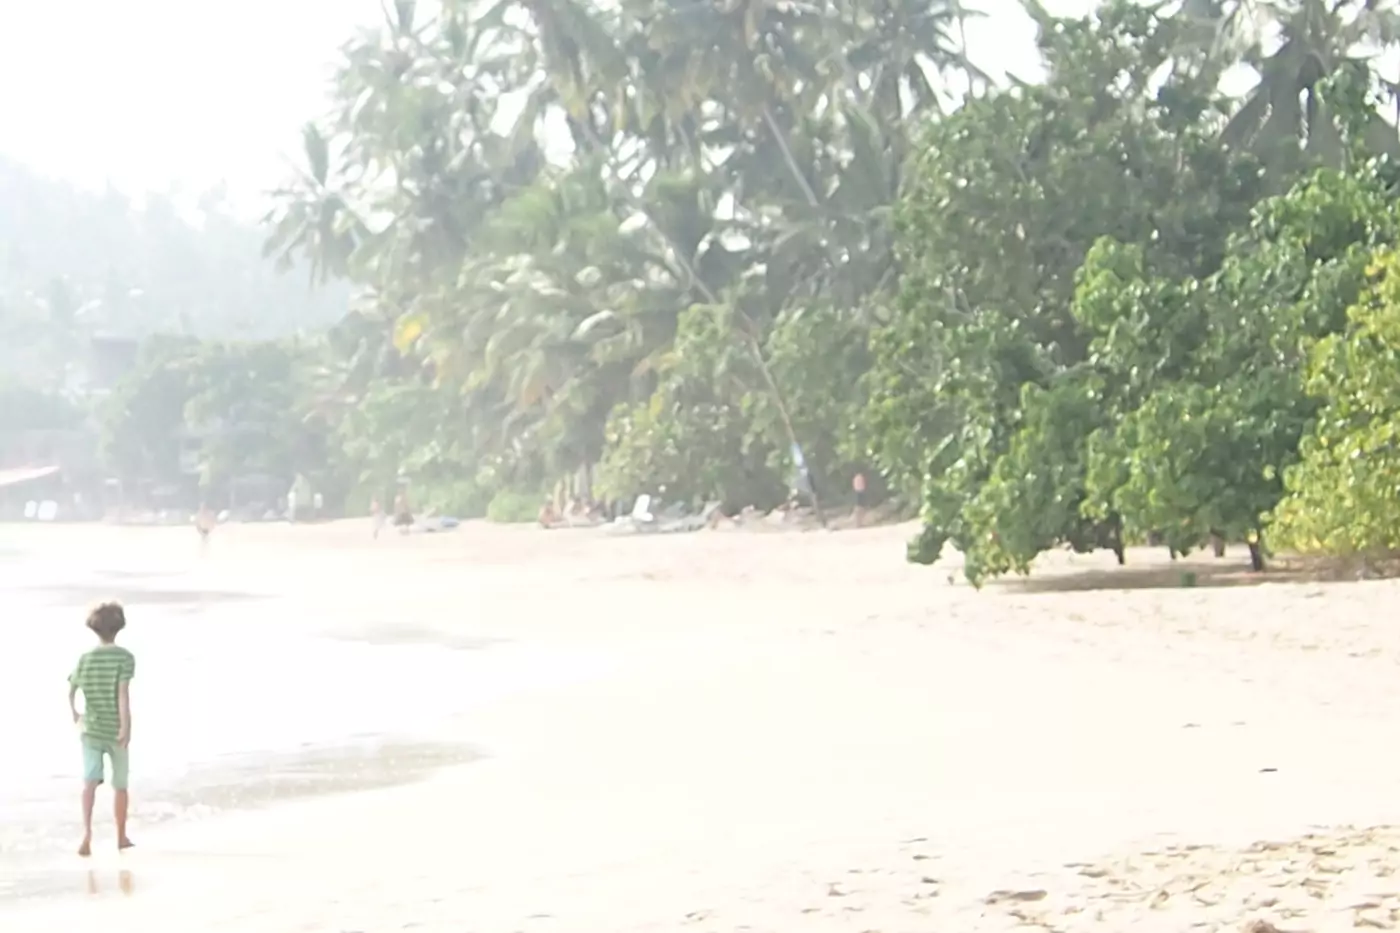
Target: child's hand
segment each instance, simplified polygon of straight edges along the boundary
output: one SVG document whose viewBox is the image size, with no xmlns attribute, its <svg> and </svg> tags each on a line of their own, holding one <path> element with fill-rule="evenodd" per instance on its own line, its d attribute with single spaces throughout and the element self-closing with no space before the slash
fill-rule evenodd
<svg viewBox="0 0 1400 933">
<path fill-rule="evenodd" d="M 73 723 L 76 725 L 81 722 L 81 715 L 75 710 L 71 711 Z"/>
<path fill-rule="evenodd" d="M 116 741 L 117 747 L 125 748 L 128 746 L 130 737 L 129 730 L 122 729 L 119 733 Z"/>
</svg>

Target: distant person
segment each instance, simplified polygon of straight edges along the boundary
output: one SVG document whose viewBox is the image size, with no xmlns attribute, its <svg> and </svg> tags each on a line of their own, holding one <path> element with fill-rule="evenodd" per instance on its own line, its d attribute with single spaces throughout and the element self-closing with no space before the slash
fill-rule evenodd
<svg viewBox="0 0 1400 933">
<path fill-rule="evenodd" d="M 98 637 L 99 645 L 81 656 L 69 678 L 69 704 L 74 723 L 79 726 L 83 753 L 84 779 L 82 802 L 84 833 L 78 854 L 83 857 L 91 855 L 92 821 L 97 788 L 104 782 L 104 765 L 110 763 L 118 850 L 125 850 L 133 845 L 127 834 L 129 742 L 131 733 L 131 712 L 129 685 L 134 676 L 135 660 L 131 652 L 115 644 L 116 637 L 126 626 L 124 611 L 120 603 L 110 602 L 98 606 L 87 616 L 86 624 Z M 76 697 L 80 691 L 83 696 L 83 714 L 78 713 Z"/>
<path fill-rule="evenodd" d="M 378 497 L 373 497 L 370 506 L 372 525 L 372 535 L 374 539 L 378 538 L 385 524 L 385 516 L 384 511 Z"/>
<path fill-rule="evenodd" d="M 412 526 L 414 522 L 412 511 L 407 495 L 403 490 L 396 495 L 394 506 L 394 526 L 406 533 Z"/>
<path fill-rule="evenodd" d="M 855 501 L 854 516 L 855 523 L 857 527 L 863 526 L 866 515 L 866 505 L 867 483 L 863 472 L 857 472 L 852 479 L 852 487 Z"/>
<path fill-rule="evenodd" d="M 295 488 L 288 492 L 287 499 L 287 520 L 291 523 L 295 523 L 298 501 L 298 497 Z"/>
<path fill-rule="evenodd" d="M 206 504 L 202 504 L 195 518 L 195 526 L 200 538 L 201 548 L 201 553 L 207 553 L 210 537 L 217 523 L 216 517 Z"/>
</svg>

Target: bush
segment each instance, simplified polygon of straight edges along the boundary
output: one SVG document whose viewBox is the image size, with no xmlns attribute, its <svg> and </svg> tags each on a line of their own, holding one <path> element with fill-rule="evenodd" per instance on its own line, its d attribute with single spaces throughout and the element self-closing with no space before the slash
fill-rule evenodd
<svg viewBox="0 0 1400 933">
<path fill-rule="evenodd" d="M 421 500 L 421 507 L 440 515 L 446 515 L 461 519 L 474 519 L 489 515 L 489 510 L 494 500 L 491 491 L 471 479 L 425 483 L 418 494 Z"/>
<path fill-rule="evenodd" d="M 703 501 L 719 498 L 733 511 L 751 504 L 766 510 L 786 498 L 786 486 L 780 474 L 769 464 L 772 446 L 751 436 L 749 419 L 740 405 L 709 400 L 680 402 L 673 386 L 663 386 L 645 403 L 616 409 L 607 425 L 608 444 L 596 475 L 596 491 L 605 499 L 626 500 L 645 492 L 673 501 Z"/>
<path fill-rule="evenodd" d="M 1287 495 L 1274 512 L 1275 543 L 1299 552 L 1339 556 L 1385 556 L 1400 551 L 1400 365 L 1400 251 L 1382 252 L 1371 270 L 1372 286 L 1348 311 L 1349 327 L 1345 333 L 1325 338 L 1315 346 L 1308 372 L 1308 390 L 1325 403 L 1313 430 L 1301 443 L 1301 461 L 1284 473 Z"/>
<path fill-rule="evenodd" d="M 524 492 L 516 490 L 502 490 L 492 498 L 486 508 L 486 516 L 489 521 L 506 524 L 535 522 L 538 518 L 541 504 L 547 497 L 543 492 Z"/>
</svg>

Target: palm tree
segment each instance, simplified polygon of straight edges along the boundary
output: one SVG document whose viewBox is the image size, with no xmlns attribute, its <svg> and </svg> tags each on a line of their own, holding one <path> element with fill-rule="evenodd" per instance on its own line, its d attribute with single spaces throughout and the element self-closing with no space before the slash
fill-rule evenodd
<svg viewBox="0 0 1400 933">
<path fill-rule="evenodd" d="M 1337 113 L 1322 91 L 1327 80 L 1347 69 L 1374 76 L 1369 58 L 1394 44 L 1400 33 L 1400 18 L 1391 6 L 1372 0 L 1280 0 L 1271 2 L 1197 0 L 1184 6 L 1181 17 L 1186 23 L 1212 27 L 1191 33 L 1220 72 L 1235 64 L 1247 65 L 1259 76 L 1221 135 L 1225 145 L 1256 150 L 1267 161 L 1287 167 L 1300 159 L 1338 166 L 1346 156 L 1344 115 Z M 1369 144 L 1384 152 L 1400 154 L 1396 132 L 1374 113 L 1360 130 Z"/>
<path fill-rule="evenodd" d="M 308 135 L 309 169 L 281 194 L 271 251 L 315 257 L 317 273 L 351 276 L 367 305 L 347 350 L 359 385 L 379 376 L 411 381 L 431 377 L 453 390 L 472 443 L 488 445 L 483 454 L 571 469 L 600 455 L 607 414 L 682 371 L 667 366 L 682 315 L 697 304 L 713 310 L 714 328 L 700 330 L 718 359 L 747 360 L 726 370 L 777 409 L 783 440 L 796 444 L 798 428 L 766 354 L 775 322 L 813 302 L 858 314 L 893 277 L 888 220 L 910 138 L 923 114 L 940 107 L 939 72 L 970 74 L 956 38 L 962 11 L 953 0 L 742 0 L 718 6 L 705 0 L 631 0 L 602 9 L 577 0 L 509 0 L 487 10 L 465 0 L 443 0 L 430 20 L 406 0 L 386 9 L 384 23 L 349 43 L 338 79 L 333 147 L 323 134 Z M 540 127 L 560 122 L 569 129 L 572 154 L 544 146 Z"/>
<path fill-rule="evenodd" d="M 366 231 L 363 222 L 356 214 L 331 169 L 330 143 L 325 134 L 312 122 L 303 127 L 303 151 L 307 165 L 297 168 L 295 182 L 272 192 L 277 204 L 263 220 L 273 228 L 264 249 L 265 256 L 276 256 L 279 267 L 285 270 L 294 266 L 299 257 L 308 261 L 312 281 L 323 283 L 331 278 L 347 276 L 351 256 Z"/>
</svg>

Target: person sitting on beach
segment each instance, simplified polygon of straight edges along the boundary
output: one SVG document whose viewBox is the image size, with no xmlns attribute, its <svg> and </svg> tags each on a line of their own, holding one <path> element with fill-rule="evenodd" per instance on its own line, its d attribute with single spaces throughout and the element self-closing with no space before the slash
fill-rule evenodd
<svg viewBox="0 0 1400 933">
<path fill-rule="evenodd" d="M 594 523 L 599 523 L 608 520 L 603 505 L 595 499 L 589 498 L 585 504 L 585 513 L 587 518 Z"/>
<path fill-rule="evenodd" d="M 409 502 L 406 493 L 401 491 L 396 495 L 394 507 L 394 526 L 405 533 L 413 526 L 414 520 Z"/>
<path fill-rule="evenodd" d="M 552 500 L 546 500 L 539 510 L 537 517 L 540 525 L 544 528 L 549 529 L 554 527 L 558 523 L 559 518 Z"/>
<path fill-rule="evenodd" d="M 126 627 L 125 615 L 121 604 L 110 602 L 98 606 L 87 616 L 86 625 L 99 638 L 99 645 L 81 656 L 69 677 L 69 704 L 73 721 L 80 729 L 84 766 L 82 801 L 84 833 L 78 854 L 84 857 L 91 855 L 92 821 L 97 788 L 104 782 L 104 762 L 110 762 L 118 850 L 124 850 L 133 846 L 126 831 L 128 809 L 129 745 L 131 730 L 131 712 L 129 685 L 134 676 L 135 660 L 131 652 L 115 644 L 117 635 Z M 78 692 L 83 694 L 84 712 L 80 714 L 75 703 Z"/>
</svg>

